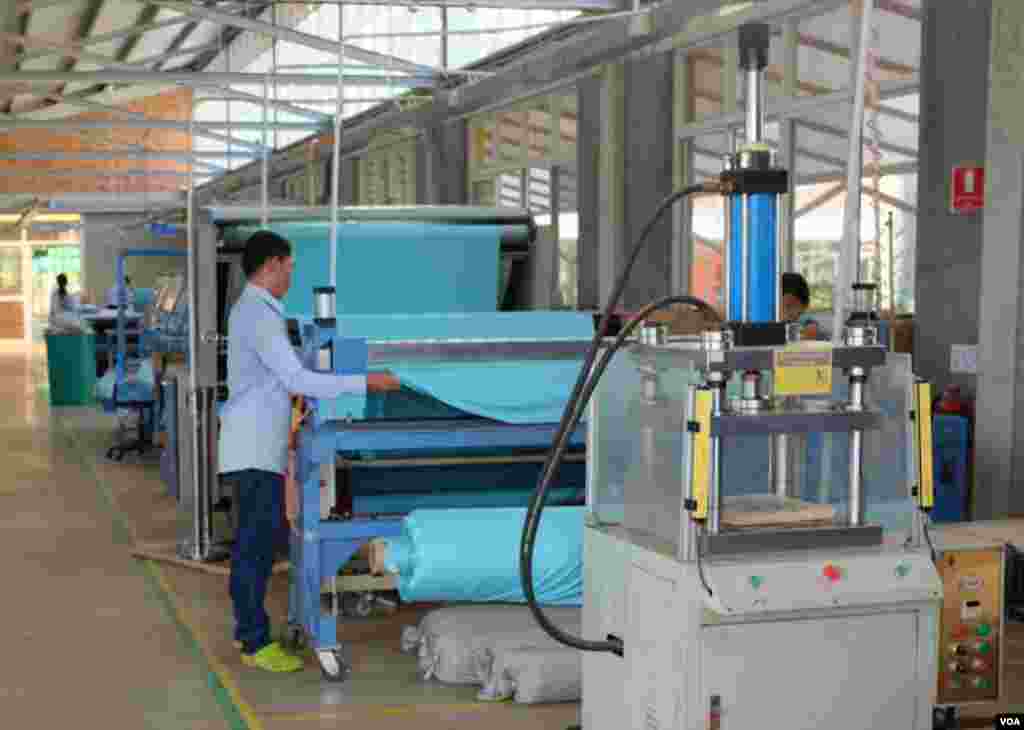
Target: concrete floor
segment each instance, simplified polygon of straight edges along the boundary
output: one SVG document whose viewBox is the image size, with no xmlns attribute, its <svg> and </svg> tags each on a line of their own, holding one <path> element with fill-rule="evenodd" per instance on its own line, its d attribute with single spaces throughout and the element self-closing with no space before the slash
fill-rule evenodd
<svg viewBox="0 0 1024 730">
<path fill-rule="evenodd" d="M 130 557 L 135 544 L 169 543 L 175 540 L 174 501 L 165 494 L 154 457 L 109 463 L 102 456 L 112 440 L 114 422 L 96 407 L 50 408 L 47 404 L 45 357 L 40 349 L 0 343 L 0 454 L 4 454 L 0 490 L 0 555 L 5 556 L 3 615 L 7 626 L 5 660 L 0 663 L 0 713 L 4 727 L 59 727 L 101 721 L 107 730 L 247 728 L 251 730 L 372 725 L 375 730 L 401 730 L 485 726 L 490 730 L 561 730 L 578 720 L 576 704 L 535 707 L 475 702 L 475 688 L 452 688 L 419 680 L 413 658 L 398 653 L 401 626 L 416 621 L 423 608 L 403 609 L 398 615 L 346 621 L 338 627 L 354 665 L 353 679 L 342 685 L 322 681 L 313 656 L 306 656 L 306 670 L 295 675 L 273 676 L 243 667 L 231 643 L 231 614 L 226 577 Z M 990 727 L 993 710 L 1024 710 L 1024 625 L 1008 629 L 1007 689 L 1002 707 L 975 707 L 973 727 Z M 281 574 L 273 580 L 268 605 L 279 626 L 285 617 L 287 578 Z"/>
<path fill-rule="evenodd" d="M 354 670 L 352 680 L 341 685 L 323 681 L 313 656 L 306 655 L 306 671 L 281 677 L 243 667 L 231 643 L 231 611 L 225 576 L 132 558 L 133 546 L 175 541 L 174 501 L 164 493 L 155 457 L 127 457 L 124 463 L 108 463 L 103 456 L 113 437 L 114 421 L 94 407 L 49 408 L 44 355 L 39 347 L 0 343 L 0 451 L 5 474 L 0 477 L 0 554 L 8 556 L 3 616 L 8 629 L 7 661 L 0 662 L 0 712 L 5 727 L 66 727 L 99 718 L 109 730 L 133 729 L 282 728 L 335 727 L 355 722 L 384 730 L 488 726 L 489 730 L 561 730 L 578 720 L 577 704 L 536 707 L 475 702 L 476 689 L 446 687 L 418 679 L 414 658 L 398 652 L 401 626 L 415 622 L 424 608 L 403 609 L 397 615 L 345 621 L 338 633 L 349 647 Z M 286 616 L 287 578 L 281 574 L 273 580 L 268 605 L 279 626 Z"/>
</svg>

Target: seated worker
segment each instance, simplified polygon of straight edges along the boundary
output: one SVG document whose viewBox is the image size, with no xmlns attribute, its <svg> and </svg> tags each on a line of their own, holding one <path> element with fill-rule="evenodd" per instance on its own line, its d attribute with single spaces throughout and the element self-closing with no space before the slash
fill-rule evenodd
<svg viewBox="0 0 1024 730">
<path fill-rule="evenodd" d="M 825 335 L 823 329 L 814 318 L 805 313 L 810 301 L 810 289 L 804 277 L 798 273 L 792 272 L 782 274 L 782 306 L 783 320 L 787 322 L 798 322 L 801 326 L 801 339 L 810 340 L 823 339 Z"/>
<path fill-rule="evenodd" d="M 64 317 L 68 315 L 73 315 L 78 310 L 79 306 L 78 297 L 69 293 L 68 288 L 68 279 L 66 274 L 62 273 L 57 276 L 56 280 L 57 286 L 51 293 L 50 298 L 50 303 L 49 320 L 51 324 L 57 323 Z"/>
<path fill-rule="evenodd" d="M 248 284 L 231 310 L 228 323 L 227 383 L 230 395 L 220 416 L 219 471 L 227 487 L 234 487 L 239 501 L 229 587 L 234 609 L 236 646 L 241 649 L 243 664 L 273 672 L 301 671 L 304 662 L 271 640 L 269 619 L 264 606 L 267 584 L 271 575 L 275 543 L 283 511 L 291 419 L 291 398 L 293 394 L 329 399 L 345 394 L 398 389 L 398 380 L 388 372 L 346 377 L 319 373 L 304 367 L 288 339 L 286 319 L 281 302 L 290 288 L 293 264 L 291 243 L 271 231 L 259 231 L 249 238 L 241 261 Z"/>
<path fill-rule="evenodd" d="M 108 290 L 106 300 L 106 306 L 109 308 L 117 308 L 122 300 L 126 309 L 134 309 L 135 299 L 135 292 L 131 285 L 131 278 L 126 276 L 124 280 L 124 286 L 120 287 L 116 284 Z"/>
</svg>

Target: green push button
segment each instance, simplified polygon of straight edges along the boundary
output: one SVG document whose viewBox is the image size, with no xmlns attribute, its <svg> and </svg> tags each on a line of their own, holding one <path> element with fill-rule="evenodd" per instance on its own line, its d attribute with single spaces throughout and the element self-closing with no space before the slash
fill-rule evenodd
<svg viewBox="0 0 1024 730">
<path fill-rule="evenodd" d="M 976 677 L 972 682 L 972 686 L 976 689 L 980 689 L 984 690 L 991 689 L 992 685 L 991 681 L 987 678 L 983 677 Z"/>
<path fill-rule="evenodd" d="M 976 647 L 976 651 L 980 654 L 988 654 L 991 650 L 991 646 L 990 642 L 986 641 L 982 641 L 977 643 Z"/>
<path fill-rule="evenodd" d="M 909 574 L 911 569 L 909 564 L 905 563 L 901 563 L 897 565 L 895 571 L 897 576 L 901 578 L 905 577 Z"/>
<path fill-rule="evenodd" d="M 979 637 L 988 637 L 991 633 L 991 627 L 988 623 L 983 623 L 978 625 L 976 632 Z"/>
<path fill-rule="evenodd" d="M 763 577 L 754 575 L 750 577 L 750 583 L 752 587 L 756 590 L 760 588 L 764 581 Z"/>
</svg>

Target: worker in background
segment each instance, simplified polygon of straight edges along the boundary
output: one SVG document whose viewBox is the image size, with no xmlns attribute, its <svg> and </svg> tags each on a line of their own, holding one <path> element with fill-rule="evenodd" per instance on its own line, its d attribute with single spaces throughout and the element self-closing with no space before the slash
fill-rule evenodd
<svg viewBox="0 0 1024 730">
<path fill-rule="evenodd" d="M 241 649 L 243 664 L 273 672 L 300 671 L 304 662 L 271 640 L 269 620 L 263 603 L 271 574 L 275 542 L 282 516 L 291 420 L 291 395 L 296 394 L 330 400 L 346 393 L 397 389 L 398 381 L 388 373 L 348 376 L 322 374 L 304 368 L 289 341 L 281 300 L 290 289 L 293 264 L 290 242 L 271 232 L 261 230 L 249 238 L 241 261 L 248 283 L 230 312 L 228 326 L 228 399 L 220 416 L 219 471 L 228 487 L 234 487 L 239 500 L 238 521 L 230 574 L 230 593 L 234 608 L 236 645 Z"/>
<path fill-rule="evenodd" d="M 73 315 L 78 309 L 78 298 L 68 292 L 68 279 L 65 273 L 60 273 L 56 279 L 56 288 L 51 292 L 49 318 L 51 324 L 58 322 L 64 317 L 68 315 Z"/>
<path fill-rule="evenodd" d="M 810 300 L 810 290 L 807 282 L 801 274 L 793 272 L 787 272 L 782 275 L 782 316 L 784 322 L 798 322 L 801 327 L 801 339 L 808 340 L 815 340 L 824 338 L 824 330 L 817 321 L 806 313 Z"/>
<path fill-rule="evenodd" d="M 110 288 L 107 293 L 106 306 L 109 308 L 117 308 L 121 302 L 126 309 L 134 309 L 135 297 L 135 292 L 131 285 L 131 277 L 125 276 L 123 286 L 116 285 Z"/>
</svg>

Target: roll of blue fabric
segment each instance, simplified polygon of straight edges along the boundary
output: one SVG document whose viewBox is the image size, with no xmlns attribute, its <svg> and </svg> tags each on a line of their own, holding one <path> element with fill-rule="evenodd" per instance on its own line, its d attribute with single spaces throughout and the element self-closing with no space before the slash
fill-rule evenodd
<svg viewBox="0 0 1024 730">
<path fill-rule="evenodd" d="M 402 537 L 387 540 L 386 570 L 399 576 L 398 586 L 402 601 L 419 602 L 525 603 L 520 583 L 519 546 L 526 510 L 521 508 L 494 509 L 423 510 L 411 512 L 405 519 Z M 582 535 L 584 507 L 551 507 L 543 512 L 534 555 L 534 587 L 538 602 L 545 605 L 578 606 L 582 604 Z"/>
</svg>

